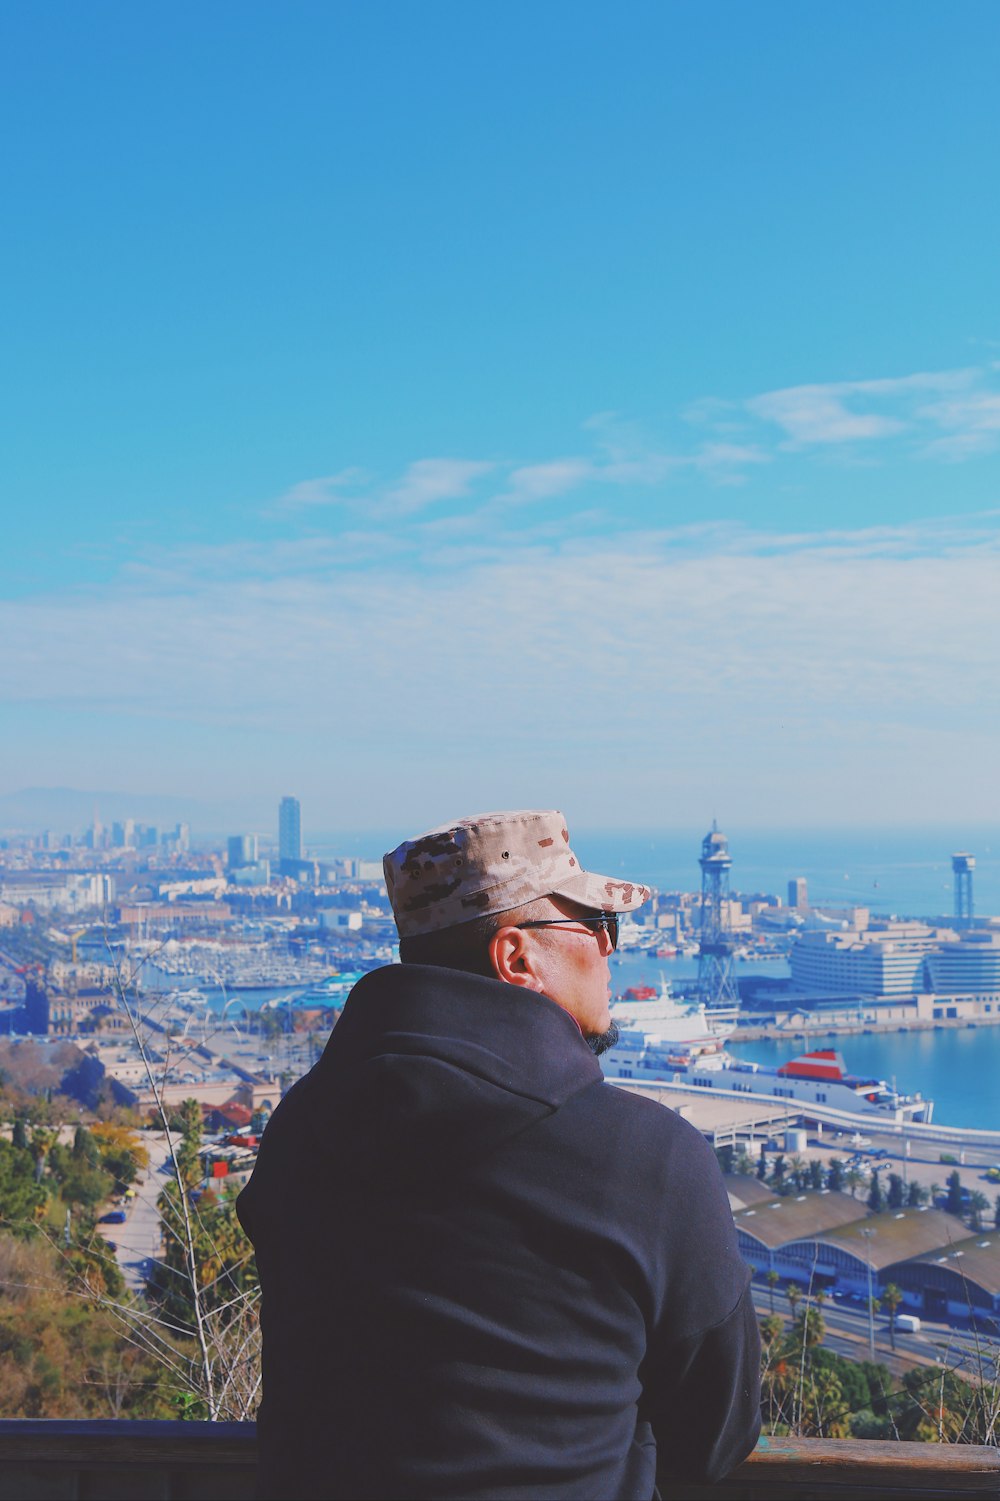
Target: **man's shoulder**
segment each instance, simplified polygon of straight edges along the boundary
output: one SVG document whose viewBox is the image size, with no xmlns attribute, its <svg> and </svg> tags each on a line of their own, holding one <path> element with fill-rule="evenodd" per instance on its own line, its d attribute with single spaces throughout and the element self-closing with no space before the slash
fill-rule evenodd
<svg viewBox="0 0 1000 1501">
<path fill-rule="evenodd" d="M 706 1158 L 715 1161 L 714 1152 L 702 1134 L 676 1111 L 652 1096 L 604 1080 L 584 1092 L 580 1099 L 581 1106 L 602 1128 L 617 1136 L 626 1136 L 634 1151 L 646 1148 L 654 1152 L 682 1153 L 699 1161 Z"/>
</svg>

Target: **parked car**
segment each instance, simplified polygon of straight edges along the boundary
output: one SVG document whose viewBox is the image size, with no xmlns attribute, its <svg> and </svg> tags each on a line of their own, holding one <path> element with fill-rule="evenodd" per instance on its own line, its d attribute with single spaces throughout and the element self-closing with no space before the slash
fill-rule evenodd
<svg viewBox="0 0 1000 1501">
<path fill-rule="evenodd" d="M 116 1209 L 107 1213 L 100 1217 L 98 1223 L 103 1224 L 118 1224 L 125 1223 L 127 1218 L 126 1212 L 121 1209 Z"/>
</svg>

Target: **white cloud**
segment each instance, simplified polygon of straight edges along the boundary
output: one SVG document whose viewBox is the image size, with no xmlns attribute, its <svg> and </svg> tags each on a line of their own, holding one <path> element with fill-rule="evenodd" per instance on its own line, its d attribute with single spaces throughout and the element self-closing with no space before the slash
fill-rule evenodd
<svg viewBox="0 0 1000 1501">
<path fill-rule="evenodd" d="M 590 479 L 601 475 L 590 460 L 576 458 L 565 458 L 522 467 L 513 470 L 508 479 L 508 495 L 511 499 L 527 501 L 548 498 L 576 488 Z"/>
<path fill-rule="evenodd" d="M 945 430 L 945 435 L 929 442 L 924 452 L 934 456 L 954 460 L 992 451 L 1000 441 L 1000 394 L 980 391 L 957 396 L 923 407 L 919 414 Z"/>
<path fill-rule="evenodd" d="M 369 478 L 363 469 L 351 467 L 332 475 L 305 480 L 294 485 L 268 507 L 269 515 L 324 506 L 343 504 L 345 500 L 345 489 L 363 487 Z"/>
<path fill-rule="evenodd" d="M 149 747 L 183 761 L 185 744 L 208 725 L 230 734 L 234 750 L 255 734 L 282 735 L 294 752 L 349 788 L 354 821 L 379 821 L 382 756 L 406 743 L 398 775 L 446 800 L 457 787 L 497 787 L 512 764 L 531 774 L 586 780 L 613 771 L 624 814 L 642 816 L 629 783 L 647 789 L 682 774 L 693 788 L 712 775 L 728 786 L 772 786 L 771 815 L 845 808 L 854 819 L 911 810 L 915 796 L 936 811 L 978 800 L 983 820 L 999 811 L 991 758 L 977 772 L 970 758 L 1000 732 L 1000 705 L 989 689 L 1000 668 L 1000 592 L 994 588 L 1000 540 L 995 516 L 932 525 L 786 536 L 718 525 L 623 537 L 444 550 L 422 575 L 388 565 L 377 572 L 332 572 L 327 553 L 290 572 L 287 556 L 228 577 L 231 548 L 215 568 L 189 554 L 164 556 L 154 573 L 95 592 L 0 604 L 0 630 L 8 646 L 0 662 L 0 693 L 7 703 L 150 722 Z M 952 749 L 952 762 L 940 761 L 944 735 Z"/>
<path fill-rule="evenodd" d="M 450 458 L 428 458 L 411 463 L 400 481 L 382 494 L 378 508 L 380 512 L 401 515 L 411 514 L 439 501 L 464 498 L 470 494 L 475 481 L 493 470 L 496 466 L 490 462 L 461 460 Z"/>
<path fill-rule="evenodd" d="M 922 456 L 959 459 L 990 450 L 1000 441 L 1000 396 L 991 386 L 996 384 L 996 365 L 930 372 L 917 372 L 906 376 L 797 386 L 763 393 L 744 402 L 745 410 L 758 419 L 782 429 L 788 447 L 864 443 L 906 435 L 915 441 Z M 726 407 L 708 401 L 689 409 L 695 420 L 713 423 L 720 433 Z M 946 429 L 945 436 L 929 437 L 927 428 Z M 941 401 L 920 403 L 929 395 L 941 396 Z"/>
<path fill-rule="evenodd" d="M 748 409 L 755 415 L 780 427 L 793 442 L 801 444 L 835 443 L 884 437 L 903 431 L 904 424 L 895 418 L 852 412 L 844 403 L 851 388 L 811 385 L 766 393 L 747 402 Z"/>
</svg>

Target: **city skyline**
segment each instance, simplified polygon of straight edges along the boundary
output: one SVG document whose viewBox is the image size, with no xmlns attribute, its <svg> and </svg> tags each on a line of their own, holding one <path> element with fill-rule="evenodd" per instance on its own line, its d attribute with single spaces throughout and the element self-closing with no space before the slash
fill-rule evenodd
<svg viewBox="0 0 1000 1501">
<path fill-rule="evenodd" d="M 87 18 L 64 0 L 45 12 L 9 11 L 0 26 L 11 68 L 4 108 L 20 149 L 6 185 L 20 235 L 1 250 L 13 304 L 3 353 L 11 434 L 1 461 L 7 566 L 0 584 L 0 803 L 33 787 L 94 789 L 220 808 L 220 827 L 264 826 L 263 811 L 293 785 L 314 830 L 353 825 L 416 831 L 477 809 L 560 806 L 579 827 L 767 827 L 934 824 L 960 831 L 1000 823 L 995 767 L 1000 659 L 1000 340 L 994 270 L 1000 208 L 988 192 L 997 126 L 991 66 L 1000 32 L 996 8 L 969 0 L 960 22 L 933 5 L 890 3 L 853 20 L 776 1 L 753 8 L 639 3 L 620 16 L 597 4 L 473 10 L 441 1 L 437 28 L 401 10 L 390 33 L 371 7 L 303 5 L 283 15 L 259 5 L 153 16 L 113 3 Z"/>
</svg>

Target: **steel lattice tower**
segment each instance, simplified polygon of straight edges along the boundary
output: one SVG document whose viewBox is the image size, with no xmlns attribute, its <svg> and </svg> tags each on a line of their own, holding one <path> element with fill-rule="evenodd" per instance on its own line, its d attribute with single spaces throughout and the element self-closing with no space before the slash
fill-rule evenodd
<svg viewBox="0 0 1000 1501">
<path fill-rule="evenodd" d="M 724 905 L 729 906 L 729 874 L 732 862 L 728 849 L 728 842 L 713 819 L 712 828 L 703 841 L 699 864 L 702 872 L 698 974 L 698 988 L 702 999 L 708 1008 L 738 1007 L 739 999 L 732 974 L 733 941 Z"/>
<path fill-rule="evenodd" d="M 975 857 L 965 852 L 959 852 L 952 855 L 952 867 L 954 875 L 954 910 L 956 925 L 970 926 L 973 919 L 973 874 L 975 867 Z"/>
</svg>

